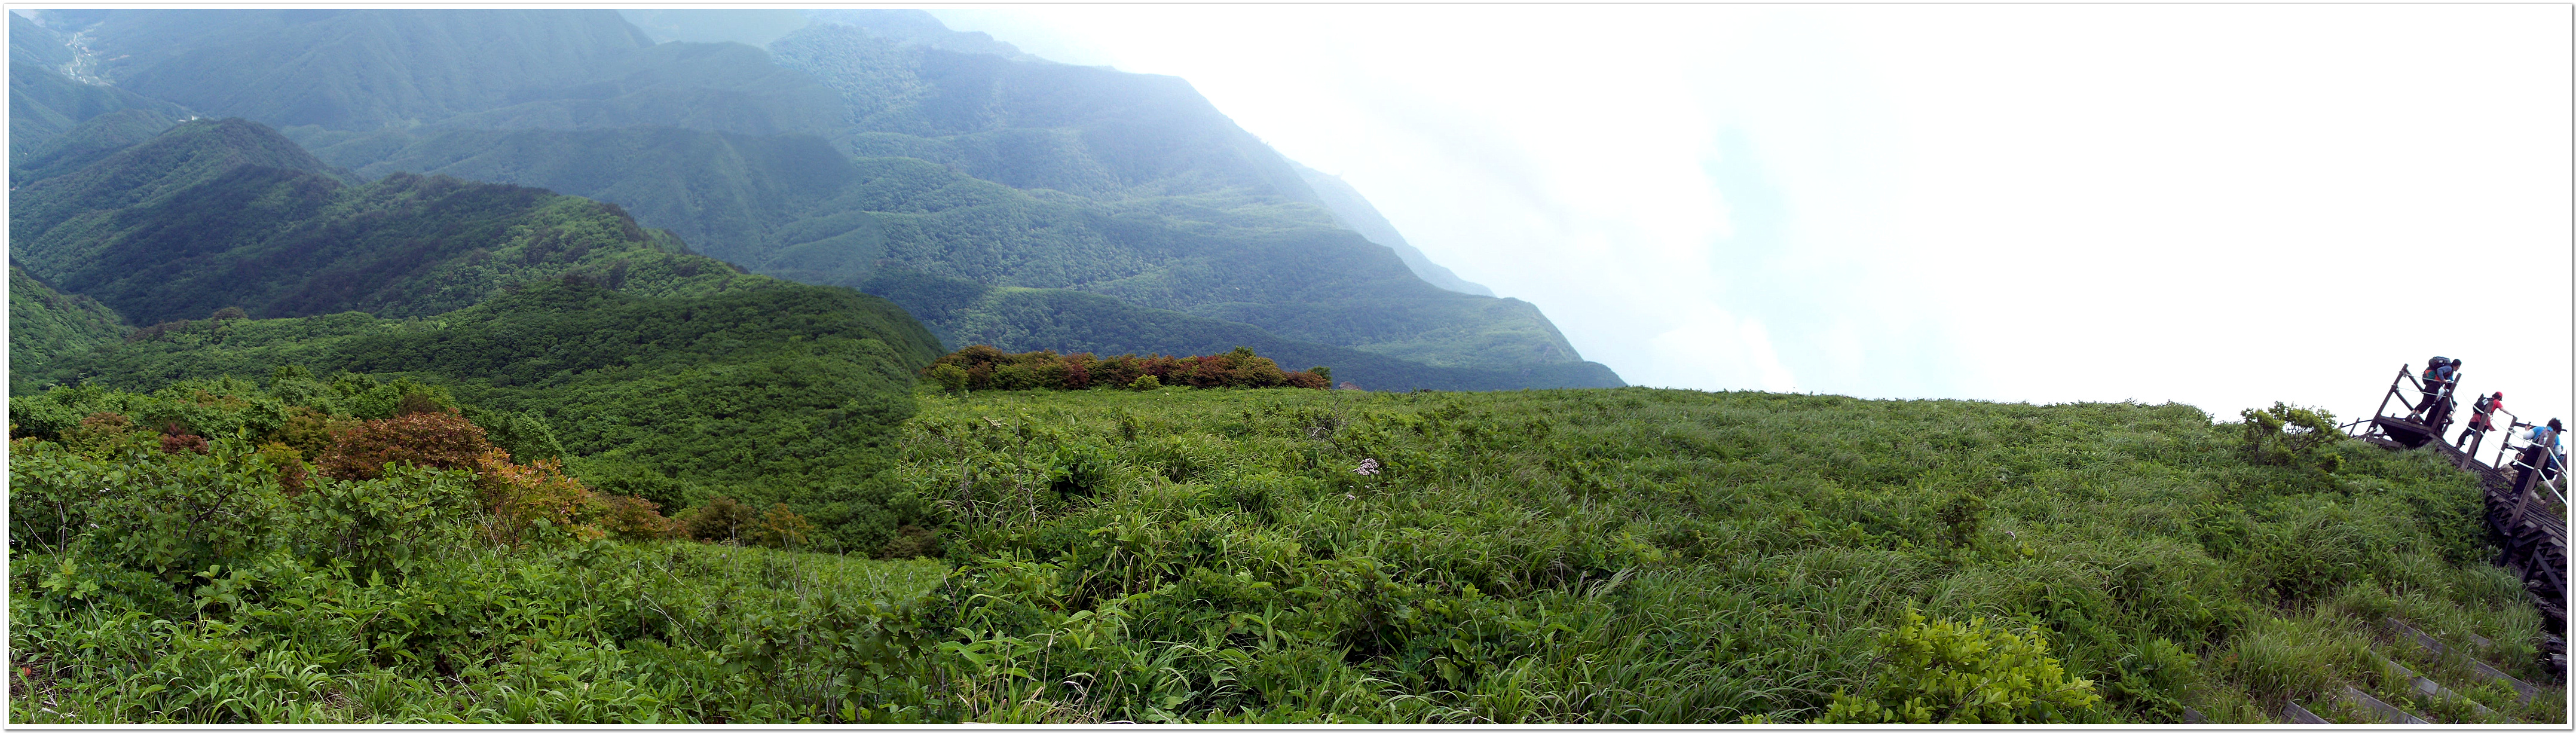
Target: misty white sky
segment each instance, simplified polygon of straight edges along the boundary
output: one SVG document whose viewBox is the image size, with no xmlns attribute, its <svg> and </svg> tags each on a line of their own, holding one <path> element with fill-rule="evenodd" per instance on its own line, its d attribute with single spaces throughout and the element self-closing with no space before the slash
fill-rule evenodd
<svg viewBox="0 0 2576 733">
<path fill-rule="evenodd" d="M 1541 306 L 1583 354 L 1641 385 L 2018 401 L 2183 401 L 2222 417 L 2279 400 L 2323 406 L 2349 418 L 2368 413 L 2397 366 L 2438 354 L 2467 360 L 2464 391 L 2501 391 L 2524 417 L 2563 416 L 2570 398 L 2570 10 L 2562 6 L 1087 6 L 1055 5 L 934 9 L 953 28 L 984 31 L 1048 59 L 1184 77 L 1241 125 L 1293 158 L 1352 182 L 1418 247 L 1465 278 Z"/>
</svg>

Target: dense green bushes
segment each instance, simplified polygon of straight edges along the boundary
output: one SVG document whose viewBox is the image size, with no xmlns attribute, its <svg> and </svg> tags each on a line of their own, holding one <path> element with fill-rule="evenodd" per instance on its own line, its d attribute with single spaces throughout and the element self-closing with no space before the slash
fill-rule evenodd
<svg viewBox="0 0 2576 733">
<path fill-rule="evenodd" d="M 469 473 L 403 469 L 371 481 L 329 481 L 295 498 L 277 492 L 263 459 L 221 439 L 212 454 L 99 461 L 41 443 L 15 445 L 12 464 L 11 660 L 14 722 L 607 722 L 844 719 L 896 716 L 925 704 L 920 686 L 902 684 L 929 670 L 916 650 L 915 596 L 943 575 L 935 563 L 889 563 L 711 545 L 583 543 L 563 534 L 512 549 L 482 542 Z"/>
<path fill-rule="evenodd" d="M 913 516 L 898 541 L 956 566 L 889 586 L 868 574 L 921 572 L 825 555 L 644 542 L 415 543 L 412 560 L 376 549 L 382 584 L 307 550 L 172 577 L 154 554 L 238 558 L 261 543 L 119 550 L 102 531 L 59 551 L 20 543 L 13 567 L 13 645 L 51 709 L 16 707 L 29 721 L 627 721 L 1776 722 L 1855 718 L 2174 722 L 2187 705 L 2220 722 L 2264 722 L 2287 699 L 2316 704 L 2342 685 L 2395 685 L 2368 660 L 2382 618 L 2401 617 L 2452 639 L 2493 638 L 2485 660 L 2536 680 L 2539 622 L 2509 575 L 2482 562 L 2474 485 L 2433 458 L 2328 439 L 2310 449 L 2342 460 L 2275 465 L 2248 451 L 2246 429 L 2177 405 L 2023 405 L 1628 389 L 1480 394 L 1292 390 L 1028 391 L 929 396 L 901 434 L 890 505 Z M 708 502 L 702 532 L 760 533 L 760 504 Z M 171 465 L 260 465 L 217 437 L 213 453 L 129 453 Z M 2522 720 L 2561 721 L 2564 708 L 2477 692 L 2481 703 Z M 1958 694 L 1973 683 L 2004 692 L 1996 697 Z"/>
<path fill-rule="evenodd" d="M 430 390 L 463 409 L 506 451 L 533 458 L 561 456 L 570 474 L 609 494 L 642 497 L 674 512 L 726 495 L 764 510 L 779 502 L 814 524 L 817 545 L 868 554 L 899 539 L 899 528 L 920 518 L 894 509 L 894 488 L 875 477 L 889 464 L 884 444 L 912 410 L 912 372 L 937 356 L 935 341 L 891 304 L 847 290 L 769 281 L 770 287 L 702 297 L 645 298 L 580 281 L 536 283 L 438 318 L 392 321 L 352 313 L 299 319 L 196 321 L 69 364 L 97 388 L 149 389 L 178 380 L 271 375 L 266 389 L 281 394 L 350 402 L 340 409 L 366 419 L 390 417 L 401 395 L 387 389 Z M 22 423 L 56 431 L 89 413 L 29 400 Z M 276 424 L 288 419 L 283 407 L 238 418 Z M 314 382 L 306 374 L 334 374 L 332 386 Z M 377 379 L 412 385 L 386 388 Z"/>
<path fill-rule="evenodd" d="M 2328 439 L 2306 449 L 2341 460 L 2272 464 L 2244 431 L 2185 406 L 1992 404 L 1630 389 L 1493 394 L 1316 392 L 1010 392 L 930 398 L 909 430 L 901 476 L 945 510 L 937 535 L 965 565 L 955 593 L 978 635 L 1033 678 L 996 678 L 992 698 L 1028 701 L 982 720 L 1669 722 L 1803 721 L 1830 717 L 1837 688 L 1854 697 L 1853 716 L 1874 702 L 1898 719 L 2178 721 L 2186 705 L 2220 721 L 2267 722 L 2283 701 L 2378 678 L 2346 664 L 2287 674 L 2273 660 L 2362 643 L 2378 618 L 2393 616 L 2504 641 L 2490 659 L 2535 679 L 2539 621 L 2505 574 L 2483 563 L 2475 486 L 2437 460 Z M 2269 635 L 2272 623 L 2321 615 L 2341 620 L 2311 637 Z M 1907 631 L 1936 650 L 1985 649 L 1988 656 L 1942 663 L 1905 644 Z M 2022 690 L 1995 701 L 1951 694 L 1974 679 Z M 2563 716 L 2545 704 L 2524 719 Z"/>
<path fill-rule="evenodd" d="M 1124 355 L 1103 360 L 1088 353 L 1066 354 L 1044 351 L 1010 354 L 986 345 L 975 345 L 944 356 L 923 370 L 923 376 L 947 391 L 1116 388 L 1147 389 L 1163 386 L 1331 389 L 1330 368 L 1320 366 L 1301 372 L 1285 372 L 1274 362 L 1242 347 L 1221 355 L 1181 357 Z"/>
</svg>

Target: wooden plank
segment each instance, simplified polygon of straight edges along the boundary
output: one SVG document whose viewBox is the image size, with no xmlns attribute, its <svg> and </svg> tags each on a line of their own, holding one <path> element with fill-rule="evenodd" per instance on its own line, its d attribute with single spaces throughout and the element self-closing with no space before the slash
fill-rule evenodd
<svg viewBox="0 0 2576 733">
<path fill-rule="evenodd" d="M 2387 618 L 2387 624 L 2412 639 L 2420 646 L 2438 656 L 2457 654 L 2468 662 L 2476 672 L 2487 678 L 2503 680 L 2519 692 L 2521 701 L 2527 703 L 2538 696 L 2539 691 L 2537 687 L 2502 672 L 2463 652 L 2456 652 L 2414 627 L 2394 618 Z"/>
<path fill-rule="evenodd" d="M 2462 697 L 2442 687 L 2434 681 L 2418 674 L 2392 659 L 2378 657 L 2382 662 L 2410 680 L 2411 689 L 2416 695 L 2430 699 L 2457 699 L 2473 708 L 2484 719 L 2494 719 L 2498 717 L 2493 711 L 2474 701 Z M 2472 634 L 2472 640 L 2484 641 L 2483 637 Z"/>
<path fill-rule="evenodd" d="M 2428 724 L 2427 722 L 2380 700 L 2350 685 L 2344 685 L 2343 692 L 2345 698 L 2378 717 L 2383 722 L 2398 724 L 2419 725 Z"/>
<path fill-rule="evenodd" d="M 2285 703 L 2283 715 L 2287 723 L 2296 724 L 2332 725 L 2333 724 L 2310 712 L 2293 701 Z"/>
</svg>

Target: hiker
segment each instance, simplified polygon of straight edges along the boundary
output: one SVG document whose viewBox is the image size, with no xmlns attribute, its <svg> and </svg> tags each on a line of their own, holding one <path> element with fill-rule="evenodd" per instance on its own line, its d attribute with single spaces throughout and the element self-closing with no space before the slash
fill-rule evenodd
<svg viewBox="0 0 2576 733">
<path fill-rule="evenodd" d="M 2541 472 L 2541 480 L 2545 482 L 2553 480 L 2560 474 L 2563 462 L 2561 442 L 2559 436 L 2563 429 L 2560 418 L 2552 418 L 2546 425 L 2533 427 L 2527 437 L 2532 445 L 2525 451 L 2524 462 L 2538 467 Z"/>
<path fill-rule="evenodd" d="M 2455 379 L 2460 362 L 2437 356 L 2428 361 L 2421 378 L 2422 400 L 2414 407 L 2414 412 L 2422 417 L 2424 423 L 2431 426 L 2438 432 L 2447 424 L 2451 405 L 2449 391 Z"/>
<path fill-rule="evenodd" d="M 2502 405 L 2503 395 L 2499 390 L 2491 395 L 2482 395 L 2473 404 L 2473 414 L 2466 427 L 2456 444 L 2464 449 L 2472 436 L 2493 430 L 2493 414 L 2503 409 Z"/>
</svg>

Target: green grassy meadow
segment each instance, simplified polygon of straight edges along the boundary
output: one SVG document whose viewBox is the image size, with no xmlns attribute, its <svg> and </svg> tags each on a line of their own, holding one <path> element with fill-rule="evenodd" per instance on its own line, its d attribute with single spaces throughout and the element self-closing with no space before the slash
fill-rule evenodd
<svg viewBox="0 0 2576 733">
<path fill-rule="evenodd" d="M 2272 723 L 2285 702 L 2358 723 L 2333 694 L 2351 684 L 2438 722 L 2564 722 L 2563 689 L 2535 660 L 2543 628 L 2512 576 L 2492 566 L 2472 480 L 2422 454 L 2390 452 L 2268 420 L 2218 422 L 2188 405 L 2038 405 L 1628 388 L 1480 393 L 1193 389 L 940 393 L 926 385 L 894 445 L 892 509 L 924 519 L 881 554 L 936 558 L 893 560 L 665 541 L 495 547 L 428 541 L 401 561 L 274 552 L 181 578 L 107 565 L 115 544 L 12 542 L 13 722 L 1364 722 L 1397 723 L 2180 722 L 2186 706 L 2219 723 Z M 2466 682 L 2465 660 L 2428 658 L 2396 643 L 2388 617 L 2448 639 L 2486 638 L 2483 661 L 2545 688 L 2535 703 Z M 79 471 L 129 470 L 23 440 L 13 445 L 13 494 Z M 2481 707 L 2407 697 L 2390 661 L 2435 678 Z M 54 455 L 56 474 L 21 470 L 29 457 Z"/>
</svg>

